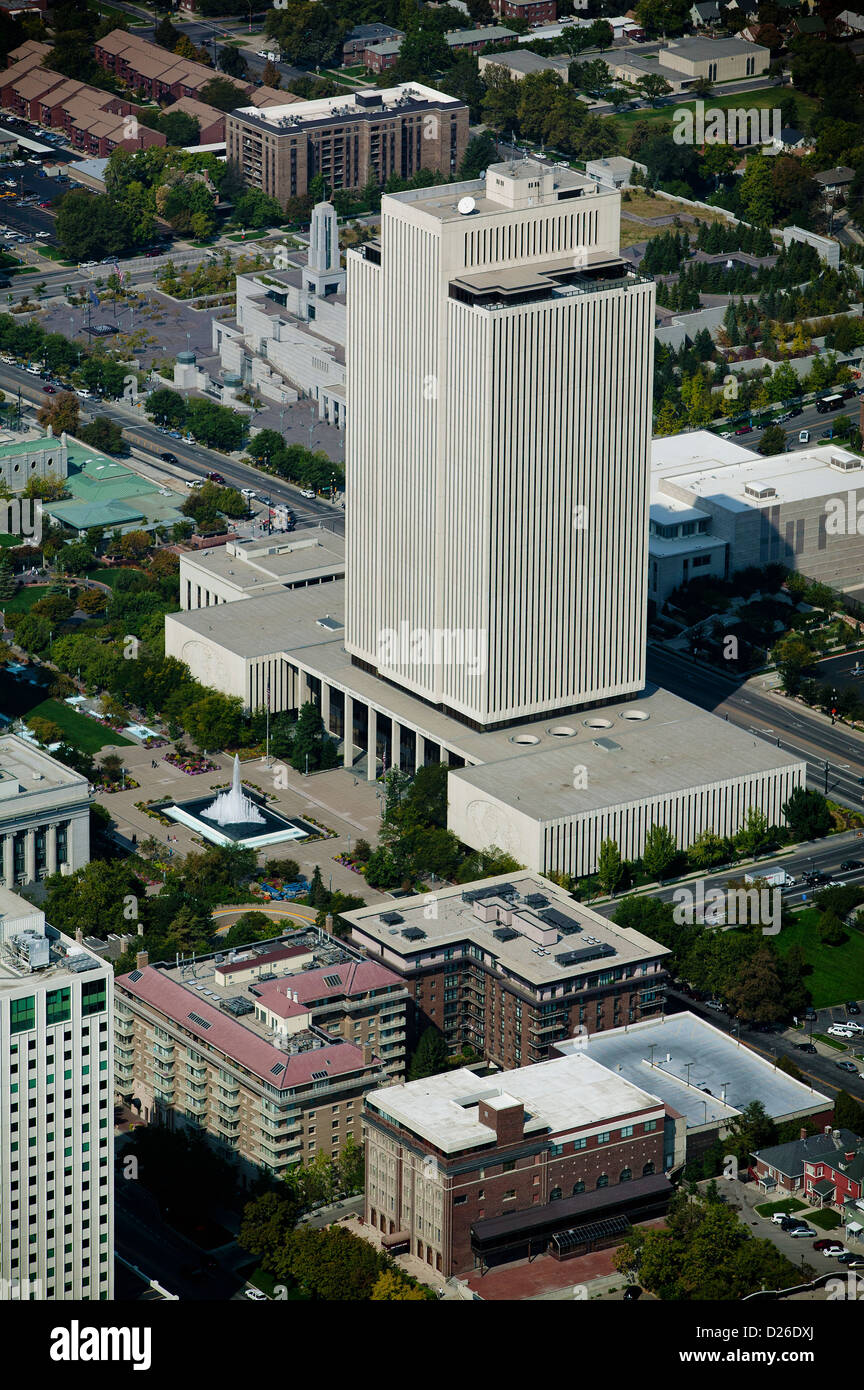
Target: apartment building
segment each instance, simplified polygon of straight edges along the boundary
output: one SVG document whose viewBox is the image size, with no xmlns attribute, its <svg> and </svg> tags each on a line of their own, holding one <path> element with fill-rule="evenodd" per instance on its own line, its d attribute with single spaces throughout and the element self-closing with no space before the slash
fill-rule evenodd
<svg viewBox="0 0 864 1390">
<path fill-rule="evenodd" d="M 118 1094 L 150 1123 L 204 1130 L 213 1143 L 242 1160 L 250 1176 L 261 1167 L 276 1174 L 321 1152 L 336 1155 L 350 1135 L 359 1142 L 362 1098 L 368 1089 L 389 1084 L 404 1075 L 408 991 L 397 975 L 323 932 L 311 929 L 229 953 L 218 953 L 184 962 L 150 964 L 142 952 L 134 970 L 116 980 L 116 1085 Z"/>
<path fill-rule="evenodd" d="M 12 733 L 0 737 L 0 836 L 2 840 L 2 881 L 6 890 L 30 884 L 58 872 L 69 873 L 89 863 L 89 811 L 91 799 L 87 779 L 53 758 L 34 743 Z"/>
<path fill-rule="evenodd" d="M 250 90 L 250 84 L 227 76 L 204 64 L 182 58 L 134 34 L 121 30 L 114 30 L 94 43 L 93 57 L 102 67 L 130 87 L 152 100 L 162 100 L 168 97 L 196 97 L 202 88 L 216 77 L 236 85 L 239 99 Z"/>
<path fill-rule="evenodd" d="M 44 914 L 13 893 L 0 888 L 0 1300 L 101 1301 L 113 1298 L 113 1176 L 112 973 L 110 965 L 46 924 Z"/>
<path fill-rule="evenodd" d="M 552 23 L 557 19 L 557 0 L 491 0 L 492 9 L 495 16 L 501 19 L 516 19 L 523 20 L 532 25 Z"/>
<path fill-rule="evenodd" d="M 346 66 L 363 61 L 365 52 L 369 46 L 404 39 L 404 32 L 382 23 L 372 23 L 355 26 L 346 36 L 343 43 L 342 65 Z"/>
<path fill-rule="evenodd" d="M 658 1098 L 581 1054 L 485 1077 L 464 1069 L 369 1093 L 364 1106 L 366 1157 L 366 1220 L 382 1233 L 385 1248 L 407 1250 L 446 1277 L 480 1267 L 549 1252 L 558 1259 L 590 1251 L 619 1240 L 629 1225 L 664 1214 L 673 1189 L 663 1170 L 664 1105 Z"/>
<path fill-rule="evenodd" d="M 416 82 L 377 91 L 348 92 L 336 97 L 258 109 L 252 104 L 229 113 L 226 122 L 226 159 L 236 166 L 248 186 L 258 187 L 284 205 L 289 198 L 305 195 L 312 177 L 322 175 L 328 190 L 362 188 L 372 179 L 382 185 L 393 173 L 404 178 L 426 168 L 449 176 L 459 167 L 468 141 L 468 109 L 462 102 Z"/>
<path fill-rule="evenodd" d="M 503 1069 L 545 1060 L 552 1045 L 577 1033 L 588 1035 L 662 1012 L 667 982 L 666 948 L 632 930 L 620 929 L 539 875 L 522 873 L 400 899 L 395 906 L 379 905 L 346 912 L 353 943 L 404 981 L 414 1001 L 413 1027 L 417 1034 L 430 1024 L 441 1030 L 454 1053 L 467 1043 Z"/>
<path fill-rule="evenodd" d="M 498 24 L 476 28 L 452 31 L 444 35 L 444 40 L 451 52 L 479 54 L 488 46 L 516 42 L 519 36 L 516 32 Z M 384 42 L 371 44 L 362 53 L 362 61 L 369 70 L 380 73 L 396 66 L 402 44 L 401 37 Z"/>
</svg>

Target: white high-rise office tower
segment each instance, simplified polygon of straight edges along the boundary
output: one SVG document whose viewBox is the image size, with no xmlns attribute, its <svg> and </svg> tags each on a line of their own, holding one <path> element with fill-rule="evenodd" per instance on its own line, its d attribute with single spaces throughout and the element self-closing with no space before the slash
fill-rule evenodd
<svg viewBox="0 0 864 1390">
<path fill-rule="evenodd" d="M 113 1297 L 113 978 L 111 966 L 45 924 L 44 914 L 10 891 L 0 888 L 0 1300 L 107 1300 Z"/>
<path fill-rule="evenodd" d="M 483 179 L 407 192 L 382 199 L 381 241 L 350 254 L 347 362 L 352 426 L 348 438 L 346 650 L 362 665 L 475 726 L 486 727 L 593 704 L 641 690 L 645 679 L 646 580 L 654 301 L 653 283 L 637 275 L 619 255 L 620 196 L 571 171 L 526 161 L 491 166 Z"/>
</svg>

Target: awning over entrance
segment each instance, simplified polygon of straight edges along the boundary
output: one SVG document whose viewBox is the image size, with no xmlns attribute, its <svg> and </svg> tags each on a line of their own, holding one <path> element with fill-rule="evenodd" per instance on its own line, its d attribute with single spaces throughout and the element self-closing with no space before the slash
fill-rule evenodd
<svg viewBox="0 0 864 1390">
<path fill-rule="evenodd" d="M 673 1191 L 672 1185 L 664 1175 L 653 1175 L 640 1179 L 549 1203 L 544 1206 L 476 1222 L 472 1227 L 471 1242 L 474 1252 L 481 1255 L 510 1248 L 521 1242 L 535 1242 L 572 1229 L 577 1235 L 592 1217 L 594 1221 L 625 1217 L 624 1225 L 663 1214 Z"/>
<path fill-rule="evenodd" d="M 392 1234 L 382 1236 L 381 1240 L 382 1246 L 386 1249 L 403 1244 L 410 1244 L 410 1232 L 406 1231 L 400 1231 Z"/>
<path fill-rule="evenodd" d="M 568 1254 L 583 1245 L 618 1235 L 623 1235 L 630 1223 L 627 1217 L 619 1216 L 605 1221 L 593 1223 L 553 1235 L 551 1242 L 552 1251 L 561 1255 Z"/>
</svg>

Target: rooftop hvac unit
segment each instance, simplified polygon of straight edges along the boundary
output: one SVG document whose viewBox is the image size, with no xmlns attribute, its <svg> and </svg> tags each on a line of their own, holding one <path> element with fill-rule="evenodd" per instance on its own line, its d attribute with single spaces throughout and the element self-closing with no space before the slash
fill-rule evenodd
<svg viewBox="0 0 864 1390">
<path fill-rule="evenodd" d="M 12 945 L 20 960 L 31 970 L 43 969 L 50 964 L 50 944 L 47 938 L 34 931 L 29 930 L 18 934 L 12 938 Z"/>
</svg>

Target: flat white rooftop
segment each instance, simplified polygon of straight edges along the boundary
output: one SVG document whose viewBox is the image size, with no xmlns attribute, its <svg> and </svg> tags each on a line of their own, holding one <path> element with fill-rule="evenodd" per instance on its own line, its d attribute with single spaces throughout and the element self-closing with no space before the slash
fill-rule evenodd
<svg viewBox="0 0 864 1390">
<path fill-rule="evenodd" d="M 533 987 L 579 979 L 621 968 L 634 978 L 643 963 L 660 961 L 669 954 L 668 949 L 633 929 L 621 927 L 572 898 L 543 876 L 523 871 L 435 891 L 435 918 L 429 915 L 428 896 L 422 894 L 344 913 L 354 929 L 351 940 L 370 950 L 369 938 L 378 945 L 384 964 L 411 964 L 411 960 L 461 945 L 480 950 L 486 962 Z M 475 902 L 488 913 L 485 921 L 475 909 Z"/>
<path fill-rule="evenodd" d="M 311 528 L 284 538 L 274 536 L 249 543 L 239 541 L 202 551 L 184 553 L 180 559 L 184 572 L 205 582 L 209 576 L 220 579 L 252 596 L 313 579 L 344 573 L 345 565 L 344 539 L 322 528 Z"/>
<path fill-rule="evenodd" d="M 412 82 L 372 91 L 368 94 L 381 98 L 380 104 L 372 105 L 356 100 L 367 93 L 343 93 L 337 96 L 262 108 L 251 106 L 238 108 L 233 114 L 256 119 L 257 124 L 284 127 L 330 118 L 357 119 L 372 114 L 398 114 L 412 99 L 444 105 L 459 105 L 459 99 L 417 82 Z"/>
<path fill-rule="evenodd" d="M 653 483 L 656 475 L 663 476 L 762 458 L 755 451 L 706 430 L 695 430 L 675 435 L 658 437 L 651 440 L 651 470 Z"/>
<path fill-rule="evenodd" d="M 630 804 L 786 768 L 805 768 L 804 762 L 661 688 L 649 687 L 636 702 L 615 702 L 567 720 L 575 735 L 569 738 L 546 737 L 546 748 L 533 747 L 520 754 L 470 767 L 452 770 L 450 776 L 505 802 L 523 815 L 547 822 L 623 804 Z M 574 787 L 574 765 L 585 769 L 578 788 Z"/>
<path fill-rule="evenodd" d="M 631 1083 L 644 1087 L 685 1118 L 688 1128 L 698 1128 L 731 1118 L 754 1100 L 760 1101 L 769 1115 L 779 1122 L 809 1112 L 818 1113 L 833 1102 L 811 1086 L 793 1079 L 747 1046 L 689 1011 L 647 1019 L 625 1027 L 594 1033 L 585 1041 L 567 1040 L 554 1045 L 554 1051 L 567 1056 L 584 1049 L 589 1057 Z"/>
<path fill-rule="evenodd" d="M 14 799 L 17 803 L 24 797 L 68 788 L 87 794 L 87 779 L 58 761 L 42 750 L 14 734 L 0 735 L 0 812 L 7 810 L 3 803 Z"/>
<path fill-rule="evenodd" d="M 742 512 L 761 506 L 773 506 L 832 496 L 861 485 L 864 473 L 860 457 L 835 445 L 829 444 L 802 451 L 714 465 L 707 464 L 695 472 L 676 472 L 673 480 L 676 487 L 687 490 L 693 497 L 711 501 L 729 511 Z M 746 492 L 747 487 L 765 489 L 763 497 Z"/>
<path fill-rule="evenodd" d="M 656 1095 L 607 1069 L 583 1052 L 485 1078 L 464 1069 L 370 1092 L 365 1103 L 429 1142 L 446 1154 L 489 1144 L 495 1133 L 478 1120 L 478 1102 L 482 1099 L 498 1110 L 520 1102 L 526 1110 L 524 1133 L 557 1135 L 655 1107 L 660 1111 L 663 1107 Z"/>
</svg>

